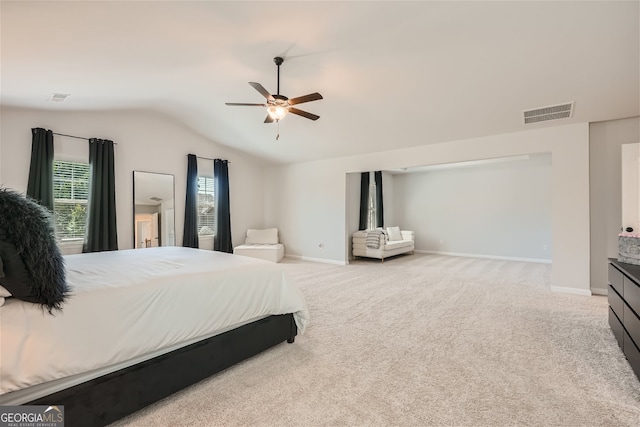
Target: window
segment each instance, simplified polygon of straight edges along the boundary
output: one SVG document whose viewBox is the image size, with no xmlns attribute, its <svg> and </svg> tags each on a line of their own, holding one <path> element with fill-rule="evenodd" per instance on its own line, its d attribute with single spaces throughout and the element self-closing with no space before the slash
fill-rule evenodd
<svg viewBox="0 0 640 427">
<path fill-rule="evenodd" d="M 376 214 L 377 210 L 376 197 L 376 185 L 375 180 L 373 177 L 373 173 L 370 173 L 370 181 L 368 203 L 368 210 L 367 225 L 367 229 L 371 230 L 377 228 L 377 218 Z"/>
<path fill-rule="evenodd" d="M 214 189 L 214 177 L 199 176 L 198 179 L 198 207 L 198 234 L 201 236 L 211 236 L 215 235 L 216 224 L 215 220 Z"/>
<path fill-rule="evenodd" d="M 84 238 L 86 225 L 86 214 L 89 189 L 89 164 L 85 163 L 62 161 L 54 161 L 53 181 L 54 187 L 54 215 L 56 232 L 58 239 L 62 240 L 77 239 Z"/>
</svg>

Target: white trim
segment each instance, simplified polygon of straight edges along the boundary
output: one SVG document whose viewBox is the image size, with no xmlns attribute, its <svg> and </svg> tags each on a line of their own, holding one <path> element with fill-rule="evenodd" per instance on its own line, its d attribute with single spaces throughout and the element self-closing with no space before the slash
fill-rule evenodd
<svg viewBox="0 0 640 427">
<path fill-rule="evenodd" d="M 608 289 L 604 288 L 592 288 L 591 291 L 592 294 L 595 295 L 608 296 Z"/>
<path fill-rule="evenodd" d="M 536 263 L 551 264 L 553 260 L 549 259 L 539 259 L 533 258 L 513 257 L 499 256 L 489 255 L 473 254 L 450 252 L 435 251 L 425 250 L 417 250 L 417 249 L 413 252 L 419 253 L 441 255 L 449 256 L 466 257 L 475 258 L 490 259 L 512 261 L 531 262 Z"/>
<path fill-rule="evenodd" d="M 347 265 L 347 263 L 343 261 L 334 260 L 318 258 L 309 257 L 297 255 L 285 254 L 285 258 L 299 259 L 300 260 L 314 262 L 330 264 L 337 265 L 343 265 L 341 266 Z"/>
<path fill-rule="evenodd" d="M 388 172 L 392 174 L 398 174 L 419 173 L 436 170 L 444 170 L 472 166 L 491 164 L 511 161 L 530 160 L 530 155 L 526 154 L 524 155 L 508 156 L 502 157 L 464 161 L 456 162 L 413 167 L 392 169 Z"/>
<path fill-rule="evenodd" d="M 553 292 L 564 293 L 583 296 L 592 296 L 592 292 L 588 290 L 581 289 L 575 288 L 563 287 L 551 286 L 550 289 Z"/>
</svg>

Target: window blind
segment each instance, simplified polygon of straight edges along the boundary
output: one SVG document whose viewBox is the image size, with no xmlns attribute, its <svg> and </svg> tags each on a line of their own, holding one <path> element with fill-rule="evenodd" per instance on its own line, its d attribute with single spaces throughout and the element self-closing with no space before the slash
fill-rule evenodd
<svg viewBox="0 0 640 427">
<path fill-rule="evenodd" d="M 84 238 L 86 226 L 86 211 L 89 192 L 89 175 L 90 167 L 88 163 L 73 162 L 65 161 L 54 161 L 53 180 L 54 188 L 54 218 L 57 237 L 60 239 L 71 239 Z"/>
<path fill-rule="evenodd" d="M 214 181 L 212 177 L 198 176 L 198 234 L 202 236 L 207 235 L 215 236 L 216 224 L 215 214 Z"/>
</svg>

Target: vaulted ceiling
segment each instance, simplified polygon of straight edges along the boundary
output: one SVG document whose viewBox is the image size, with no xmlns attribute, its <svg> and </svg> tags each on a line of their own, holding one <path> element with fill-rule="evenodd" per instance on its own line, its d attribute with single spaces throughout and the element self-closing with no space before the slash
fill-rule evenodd
<svg viewBox="0 0 640 427">
<path fill-rule="evenodd" d="M 149 109 L 165 113 L 212 140 L 280 163 L 287 163 L 358 154 L 578 122 L 592 122 L 640 115 L 640 10 L 638 1 L 472 2 L 419 2 L 379 1 L 317 2 L 117 1 L 111 2 L 1 1 L 1 64 L 0 85 L 2 105 L 39 109 L 80 110 Z M 289 114 L 279 124 L 280 140 L 275 140 L 278 124 L 264 124 L 265 109 L 258 107 L 228 107 L 225 102 L 261 103 L 265 99 L 247 83 L 257 81 L 272 93 L 276 93 L 275 55 L 286 58 L 281 68 L 281 94 L 292 97 L 319 91 L 325 99 L 298 106 L 322 117 L 316 122 Z M 522 110 L 575 101 L 572 118 L 523 125 Z M 53 92 L 72 95 L 63 103 L 47 101 Z"/>
</svg>

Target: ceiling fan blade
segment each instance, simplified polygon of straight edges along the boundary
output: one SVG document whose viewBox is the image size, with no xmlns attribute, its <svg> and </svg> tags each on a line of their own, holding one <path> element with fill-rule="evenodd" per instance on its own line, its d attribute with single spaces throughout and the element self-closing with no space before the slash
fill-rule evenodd
<svg viewBox="0 0 640 427">
<path fill-rule="evenodd" d="M 322 95 L 316 92 L 317 93 L 314 93 L 303 96 L 298 97 L 291 99 L 288 100 L 289 105 L 294 105 L 312 101 L 319 100 L 323 99 Z"/>
<path fill-rule="evenodd" d="M 271 123 L 275 120 L 271 117 L 272 116 L 268 114 L 265 119 L 264 123 Z"/>
<path fill-rule="evenodd" d="M 267 105 L 265 104 L 247 103 L 225 103 L 225 105 L 232 106 L 256 106 L 267 107 Z"/>
<path fill-rule="evenodd" d="M 255 82 L 249 82 L 250 85 L 260 93 L 268 100 L 273 101 L 274 97 L 259 83 Z"/>
<path fill-rule="evenodd" d="M 315 121 L 316 120 L 320 118 L 320 116 L 301 110 L 291 107 L 288 110 L 290 113 L 298 115 Z"/>
</svg>

